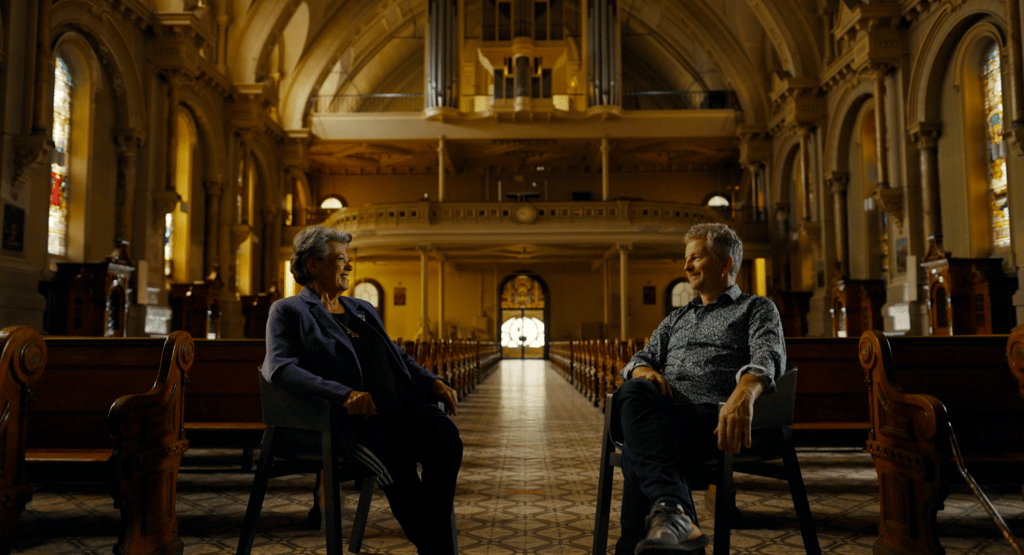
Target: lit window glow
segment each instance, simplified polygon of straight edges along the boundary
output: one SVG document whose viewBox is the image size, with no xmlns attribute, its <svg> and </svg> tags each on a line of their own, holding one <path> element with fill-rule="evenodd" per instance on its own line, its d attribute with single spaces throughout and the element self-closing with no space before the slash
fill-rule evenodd
<svg viewBox="0 0 1024 555">
<path fill-rule="evenodd" d="M 985 112 L 987 125 L 989 162 L 988 169 L 990 200 L 992 218 L 992 240 L 994 248 L 1006 248 L 1010 246 L 1009 211 L 1007 185 L 1005 148 L 1002 137 L 1003 104 L 999 45 L 993 45 L 986 55 L 983 79 Z"/>
<path fill-rule="evenodd" d="M 51 165 L 51 185 L 48 222 L 48 254 L 65 256 L 67 251 L 68 208 L 68 165 L 69 155 L 68 151 L 71 120 L 71 94 L 73 86 L 69 69 L 63 58 L 58 57 L 55 66 L 55 77 L 53 107 L 53 126 L 52 137 L 55 147 L 54 159 Z"/>
<path fill-rule="evenodd" d="M 503 323 L 501 329 L 501 345 L 505 348 L 519 348 L 523 347 L 532 348 L 540 348 L 544 346 L 544 341 L 545 337 L 544 330 L 544 323 L 539 319 L 530 317 L 511 318 Z"/>
</svg>

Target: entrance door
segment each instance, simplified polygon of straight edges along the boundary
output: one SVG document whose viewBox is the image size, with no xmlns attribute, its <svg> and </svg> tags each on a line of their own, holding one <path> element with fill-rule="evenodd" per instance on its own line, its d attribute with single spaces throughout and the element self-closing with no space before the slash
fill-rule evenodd
<svg viewBox="0 0 1024 555">
<path fill-rule="evenodd" d="M 503 322 L 501 328 L 501 341 L 503 349 L 503 358 L 543 358 L 545 341 L 545 326 L 543 320 L 543 310 L 503 310 Z"/>
<path fill-rule="evenodd" d="M 517 275 L 507 278 L 501 289 L 501 318 L 500 337 L 504 358 L 532 358 L 541 359 L 545 356 L 547 336 L 547 326 L 546 301 L 543 284 L 536 276 L 524 275 Z"/>
</svg>

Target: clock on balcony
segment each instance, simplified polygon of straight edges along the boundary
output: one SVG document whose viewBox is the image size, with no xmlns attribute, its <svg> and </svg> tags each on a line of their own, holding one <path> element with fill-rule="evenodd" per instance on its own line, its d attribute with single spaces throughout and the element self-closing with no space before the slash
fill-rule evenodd
<svg viewBox="0 0 1024 555">
<path fill-rule="evenodd" d="M 527 203 L 518 203 L 511 213 L 512 218 L 515 222 L 525 224 L 533 223 L 536 219 L 537 215 L 537 210 L 534 205 Z"/>
</svg>

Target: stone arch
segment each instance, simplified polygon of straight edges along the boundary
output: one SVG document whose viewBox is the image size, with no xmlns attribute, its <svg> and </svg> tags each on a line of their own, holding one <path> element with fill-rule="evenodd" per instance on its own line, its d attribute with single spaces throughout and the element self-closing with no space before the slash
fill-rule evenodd
<svg viewBox="0 0 1024 555">
<path fill-rule="evenodd" d="M 676 42 L 676 38 L 685 36 L 694 40 L 717 64 L 725 83 L 735 90 L 744 115 L 744 122 L 750 124 L 765 122 L 769 114 L 768 90 L 764 88 L 763 72 L 759 72 L 750 61 L 744 49 L 735 39 L 728 26 L 706 7 L 701 11 L 697 3 L 679 2 L 668 6 L 662 5 L 662 9 L 672 8 L 673 12 L 668 17 L 658 16 L 657 27 L 652 26 L 645 15 L 648 9 L 646 4 L 637 6 L 638 11 L 632 13 L 636 22 L 644 22 L 653 33 L 657 33 L 664 45 L 676 51 L 678 59 L 683 57 L 677 53 L 682 50 Z"/>
<path fill-rule="evenodd" d="M 822 57 L 816 35 L 816 30 L 810 28 L 802 14 L 806 13 L 805 9 L 794 0 L 779 0 L 775 2 L 766 2 L 762 0 L 747 0 L 748 5 L 760 22 L 773 46 L 786 72 L 795 77 L 817 75 L 819 71 L 819 62 Z"/>
<path fill-rule="evenodd" d="M 827 127 L 828 131 L 824 150 L 824 172 L 849 171 L 848 159 L 845 155 L 848 150 L 856 120 L 863 104 L 871 98 L 873 94 L 872 84 L 868 81 L 862 81 L 844 90 L 836 103 Z"/>
<path fill-rule="evenodd" d="M 138 69 L 140 64 L 135 55 L 142 50 L 129 43 L 134 42 L 125 36 L 118 27 L 94 14 L 92 2 L 81 0 L 68 0 L 56 4 L 53 9 L 51 24 L 52 45 L 56 46 L 62 35 L 71 32 L 79 34 L 89 43 L 110 80 L 116 101 L 118 119 L 122 127 L 134 129 L 146 129 L 148 120 L 146 113 L 146 97 Z"/>
<path fill-rule="evenodd" d="M 362 52 L 376 52 L 380 46 L 391 34 L 407 25 L 422 21 L 426 16 L 426 2 L 415 4 L 414 10 L 404 13 L 401 21 L 389 27 L 385 19 L 375 10 L 363 3 L 347 3 L 331 16 L 330 21 L 323 26 L 316 39 L 302 56 L 292 75 L 286 76 L 282 84 L 281 104 L 282 124 L 285 129 L 297 129 L 305 126 L 304 120 L 309 109 L 308 99 L 318 91 L 335 65 L 345 56 L 353 60 L 350 75 L 356 74 L 359 68 L 371 59 L 360 57 L 349 51 L 358 40 Z M 376 40 L 367 40 L 365 34 L 377 31 Z"/>
<path fill-rule="evenodd" d="M 306 0 L 255 0 L 246 12 L 244 19 L 234 27 L 228 50 L 230 54 L 229 59 L 235 60 L 231 67 L 232 78 L 235 82 L 248 83 L 257 83 L 260 77 L 257 72 L 261 64 L 265 64 L 272 50 L 276 39 L 284 29 L 297 9 Z M 248 55 L 244 53 L 256 53 Z"/>
<path fill-rule="evenodd" d="M 916 58 L 913 63 L 908 87 L 907 116 L 907 127 L 919 122 L 942 122 L 941 109 L 943 83 L 948 66 L 961 40 L 970 28 L 983 21 L 991 18 L 996 28 L 1005 29 L 1002 2 L 995 0 L 982 0 L 973 4 L 971 11 L 965 8 L 955 9 L 947 5 L 942 8 L 943 12 L 935 18 L 934 24 L 929 28 Z"/>
<path fill-rule="evenodd" d="M 209 149 L 203 170 L 205 175 L 231 175 L 235 174 L 225 165 L 227 159 L 226 144 L 223 127 L 220 121 L 222 111 L 207 96 L 200 94 L 192 86 L 183 86 L 180 92 L 180 105 L 188 108 L 194 117 L 201 142 Z"/>
</svg>

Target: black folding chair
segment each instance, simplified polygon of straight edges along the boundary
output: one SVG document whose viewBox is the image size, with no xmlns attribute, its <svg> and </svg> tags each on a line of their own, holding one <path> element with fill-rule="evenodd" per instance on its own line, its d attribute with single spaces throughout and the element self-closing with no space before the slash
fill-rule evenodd
<svg viewBox="0 0 1024 555">
<path fill-rule="evenodd" d="M 326 400 L 312 396 L 293 395 L 268 382 L 259 374 L 263 417 L 266 428 L 261 445 L 261 452 L 243 524 L 237 555 L 248 555 L 252 548 L 258 520 L 270 478 L 305 473 L 323 473 L 324 495 L 324 515 L 326 519 L 327 553 L 338 553 L 342 536 L 340 483 L 355 480 L 362 485 L 349 544 L 349 551 L 356 554 L 360 551 L 375 483 L 375 476 L 367 467 L 352 457 L 354 442 L 345 424 L 345 415 L 335 414 L 336 409 Z M 321 520 L 319 488 L 314 489 L 314 503 L 307 519 L 311 529 L 319 529 Z"/>
<path fill-rule="evenodd" d="M 737 472 L 779 479 L 788 481 L 807 555 L 820 555 L 821 551 L 817 537 L 791 433 L 795 400 L 797 373 L 796 368 L 790 365 L 778 382 L 776 391 L 760 396 L 755 403 L 752 431 L 752 445 L 750 449 L 743 448 L 738 455 L 719 451 L 717 457 L 701 462 L 701 466 L 711 474 L 711 481 L 717 484 L 713 555 L 728 555 L 730 545 L 730 532 L 737 514 L 734 503 L 733 472 Z M 621 450 L 623 438 L 616 394 L 608 394 L 606 406 L 593 547 L 592 555 L 606 555 L 614 467 L 621 467 Z M 780 458 L 784 461 L 782 466 L 768 462 Z"/>
</svg>

